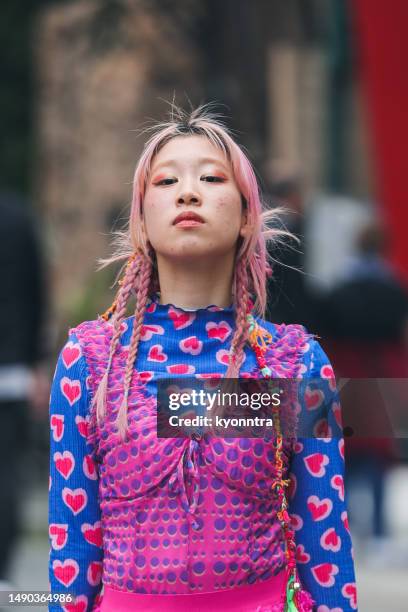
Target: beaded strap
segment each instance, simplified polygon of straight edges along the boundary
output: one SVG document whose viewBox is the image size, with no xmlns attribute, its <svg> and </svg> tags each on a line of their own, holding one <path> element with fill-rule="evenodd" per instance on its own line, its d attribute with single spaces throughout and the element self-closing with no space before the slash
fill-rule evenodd
<svg viewBox="0 0 408 612">
<path fill-rule="evenodd" d="M 301 590 L 301 585 L 298 578 L 296 566 L 296 547 L 294 531 L 291 527 L 285 488 L 290 484 L 290 479 L 283 479 L 283 461 L 282 457 L 283 439 L 281 428 L 280 411 L 280 405 L 272 407 L 273 419 L 276 432 L 276 444 L 275 457 L 276 477 L 272 485 L 272 489 L 278 496 L 280 508 L 277 515 L 283 531 L 286 549 L 285 554 L 287 561 L 287 569 L 288 575 L 285 604 L 285 612 L 300 612 L 312 610 L 312 600 L 309 593 Z M 272 343 L 272 336 L 267 330 L 258 325 L 252 314 L 248 314 L 249 332 L 248 341 L 255 353 L 260 370 L 263 376 L 268 379 L 272 378 L 272 371 L 266 363 L 265 354 L 268 347 L 267 343 Z"/>
</svg>

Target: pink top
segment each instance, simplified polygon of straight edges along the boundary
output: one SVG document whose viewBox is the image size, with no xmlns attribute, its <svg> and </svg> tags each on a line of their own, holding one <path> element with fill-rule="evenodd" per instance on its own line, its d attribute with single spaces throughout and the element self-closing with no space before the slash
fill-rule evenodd
<svg viewBox="0 0 408 612">
<path fill-rule="evenodd" d="M 51 552 L 50 579 L 54 590 L 75 591 L 91 610 L 100 583 L 125 591 L 155 594 L 207 592 L 261 582 L 280 572 L 285 566 L 283 533 L 276 516 L 277 500 L 271 489 L 275 472 L 273 440 L 248 438 L 159 439 L 156 434 L 156 381 L 173 375 L 202 377 L 225 374 L 227 349 L 234 323 L 234 310 L 215 307 L 189 312 L 153 301 L 147 309 L 136 367 L 129 394 L 129 441 L 121 442 L 114 423 L 123 395 L 123 376 L 134 317 L 125 320 L 120 344 L 113 360 L 109 378 L 107 416 L 101 428 L 97 426 L 94 412 L 89 412 L 90 401 L 106 366 L 113 327 L 102 320 L 85 322 L 70 331 L 70 339 L 61 352 L 51 396 L 51 426 L 53 430 L 51 456 L 50 521 Z M 342 490 L 342 438 L 328 440 L 300 439 L 293 448 L 285 441 L 284 466 L 286 476 L 292 461 L 293 482 L 291 508 L 298 545 L 298 562 L 303 582 L 324 612 L 326 604 L 342 610 L 357 610 L 350 539 Z M 275 377 L 332 376 L 330 364 L 317 342 L 300 326 L 278 326 L 260 321 L 273 334 L 273 342 L 266 356 Z M 261 377 L 253 351 L 247 346 L 240 376 Z M 67 429 L 55 435 L 59 415 Z M 336 397 L 328 382 L 326 392 Z M 60 532 L 60 547 L 53 532 Z M 75 426 L 70 427 L 71 410 Z"/>
</svg>

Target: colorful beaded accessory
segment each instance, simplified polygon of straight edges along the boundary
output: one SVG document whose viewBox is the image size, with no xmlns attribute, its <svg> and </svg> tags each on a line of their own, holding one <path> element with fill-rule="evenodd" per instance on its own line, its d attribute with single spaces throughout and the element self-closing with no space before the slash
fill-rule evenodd
<svg viewBox="0 0 408 612">
<path fill-rule="evenodd" d="M 284 534 L 287 564 L 287 582 L 284 612 L 312 612 L 313 606 L 313 600 L 309 593 L 303 589 L 297 573 L 296 562 L 296 546 L 294 532 L 291 526 L 285 489 L 290 484 L 290 480 L 283 478 L 283 465 L 282 452 L 283 440 L 280 417 L 280 405 L 272 407 L 274 424 L 276 431 L 276 440 L 275 463 L 277 476 L 273 483 L 272 488 L 278 496 L 280 508 L 277 514 Z M 248 314 L 247 319 L 249 326 L 248 341 L 255 354 L 261 372 L 264 378 L 272 378 L 272 372 L 266 363 L 265 354 L 269 344 L 273 343 L 271 334 L 257 323 L 252 314 Z"/>
</svg>

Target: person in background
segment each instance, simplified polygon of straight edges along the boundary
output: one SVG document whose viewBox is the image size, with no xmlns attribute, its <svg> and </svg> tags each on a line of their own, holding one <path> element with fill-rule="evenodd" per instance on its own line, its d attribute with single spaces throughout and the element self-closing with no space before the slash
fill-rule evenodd
<svg viewBox="0 0 408 612">
<path fill-rule="evenodd" d="M 30 416 L 40 419 L 47 415 L 49 384 L 45 363 L 48 353 L 45 337 L 46 304 L 47 298 L 45 273 L 39 238 L 36 231 L 35 220 L 26 202 L 13 193 L 1 193 L 0 198 L 0 267 L 1 273 L 0 296 L 0 525 L 0 589 L 7 590 L 12 587 L 7 583 L 10 560 L 19 529 L 19 498 L 21 494 L 20 466 L 28 445 Z"/>
<path fill-rule="evenodd" d="M 398 455 L 384 400 L 374 379 L 408 378 L 408 291 L 400 282 L 386 258 L 388 243 L 385 231 L 376 221 L 371 221 L 362 228 L 357 236 L 356 255 L 351 258 L 342 279 L 321 301 L 317 318 L 323 346 L 331 358 L 337 375 L 354 379 L 370 379 L 369 384 L 354 383 L 355 390 L 350 407 L 350 416 L 357 425 L 361 423 L 360 433 L 356 427 L 354 437 L 346 438 L 347 463 L 346 476 L 350 489 L 363 480 L 368 486 L 371 492 L 373 510 L 370 531 L 371 540 L 370 551 L 378 553 L 385 549 L 386 527 L 383 514 L 385 474 Z M 367 409 L 370 415 L 371 437 L 362 430 L 367 430 Z M 343 403 L 345 422 L 347 418 L 347 402 Z M 353 523 L 353 507 L 351 503 L 350 522 Z"/>
</svg>

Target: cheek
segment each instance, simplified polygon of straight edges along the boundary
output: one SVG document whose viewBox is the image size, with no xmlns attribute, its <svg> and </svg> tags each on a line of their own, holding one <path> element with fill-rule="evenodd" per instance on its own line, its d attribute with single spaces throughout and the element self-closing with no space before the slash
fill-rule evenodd
<svg viewBox="0 0 408 612">
<path fill-rule="evenodd" d="M 160 199 L 146 196 L 144 201 L 143 208 L 144 221 L 147 233 L 155 232 L 160 230 L 161 223 L 163 216 L 160 212 L 161 209 L 159 200 Z"/>
<path fill-rule="evenodd" d="M 221 224 L 231 232 L 234 232 L 240 228 L 241 218 L 241 197 L 233 197 L 226 195 L 218 198 L 215 206 L 217 221 L 220 225 Z"/>
<path fill-rule="evenodd" d="M 235 211 L 240 213 L 242 204 L 240 192 L 230 187 L 230 188 L 220 191 L 216 199 L 216 205 L 217 209 L 221 212 L 225 210 L 229 213 Z"/>
</svg>

